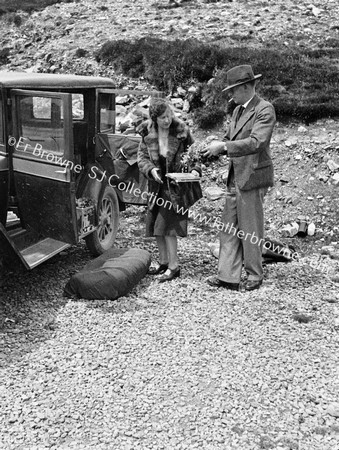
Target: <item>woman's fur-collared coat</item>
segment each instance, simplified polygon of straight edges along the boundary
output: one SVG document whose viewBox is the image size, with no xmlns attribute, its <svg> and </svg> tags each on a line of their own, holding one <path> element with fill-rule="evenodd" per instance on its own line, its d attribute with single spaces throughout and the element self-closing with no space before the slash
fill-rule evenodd
<svg viewBox="0 0 339 450">
<path fill-rule="evenodd" d="M 151 200 L 154 200 L 159 192 L 161 185 L 154 180 L 151 174 L 153 168 L 161 169 L 159 159 L 159 140 L 157 131 L 152 120 L 147 120 L 140 125 L 137 130 L 142 137 L 142 140 L 139 146 L 138 153 L 138 163 L 139 169 L 149 180 L 148 186 L 149 194 L 154 193 Z M 182 162 L 182 156 L 186 153 L 189 146 L 194 142 L 189 129 L 184 122 L 175 117 L 172 121 L 169 131 L 168 140 L 168 152 L 166 158 L 166 173 L 180 172 L 184 172 L 184 166 Z M 162 179 L 164 183 L 167 183 L 167 187 L 172 203 L 175 208 L 189 208 L 196 201 L 202 197 L 201 189 L 199 183 L 180 183 L 180 187 L 162 173 Z M 188 167 L 189 171 L 196 170 L 201 173 L 200 166 Z M 194 191 L 192 198 L 192 187 Z"/>
</svg>

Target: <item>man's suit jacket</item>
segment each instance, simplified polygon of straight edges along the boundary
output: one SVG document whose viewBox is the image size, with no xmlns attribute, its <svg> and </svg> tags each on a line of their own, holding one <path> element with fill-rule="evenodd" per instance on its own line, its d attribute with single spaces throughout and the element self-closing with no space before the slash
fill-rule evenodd
<svg viewBox="0 0 339 450">
<path fill-rule="evenodd" d="M 231 122 L 226 132 L 224 139 L 226 141 L 227 153 L 230 158 L 230 174 L 232 166 L 234 170 L 234 175 L 236 183 L 241 190 L 249 190 L 272 186 L 274 182 L 274 176 L 273 167 L 270 150 L 270 142 L 276 120 L 274 107 L 268 102 L 255 95 L 246 108 L 236 125 L 235 120 L 240 106 L 236 107 L 233 113 Z"/>
</svg>

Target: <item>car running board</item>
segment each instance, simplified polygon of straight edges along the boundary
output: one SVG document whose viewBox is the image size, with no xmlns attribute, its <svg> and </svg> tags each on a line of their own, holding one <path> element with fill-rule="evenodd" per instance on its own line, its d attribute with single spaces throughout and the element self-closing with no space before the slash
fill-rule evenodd
<svg viewBox="0 0 339 450">
<path fill-rule="evenodd" d="M 30 270 L 32 269 L 46 260 L 54 256 L 64 250 L 70 247 L 70 244 L 52 239 L 53 238 L 46 238 L 24 249 L 20 252 L 22 257 L 25 261 Z"/>
<path fill-rule="evenodd" d="M 50 238 L 44 238 L 29 245 L 23 246 L 23 242 L 18 246 L 20 240 L 25 241 L 22 237 L 26 231 L 22 229 L 14 230 L 14 232 L 8 233 L 4 226 L 0 222 L 0 241 L 1 255 L 4 263 L 7 264 L 16 266 L 21 263 L 28 269 L 32 269 L 41 263 L 68 248 L 70 244 Z"/>
</svg>

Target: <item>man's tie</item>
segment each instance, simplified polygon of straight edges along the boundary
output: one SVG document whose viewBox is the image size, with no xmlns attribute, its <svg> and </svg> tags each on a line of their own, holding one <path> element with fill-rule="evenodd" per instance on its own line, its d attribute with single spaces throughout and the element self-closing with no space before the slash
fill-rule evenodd
<svg viewBox="0 0 339 450">
<path fill-rule="evenodd" d="M 240 105 L 239 109 L 237 113 L 237 115 L 235 121 L 235 125 L 237 124 L 240 118 L 243 113 L 243 112 L 245 109 L 243 105 Z"/>
</svg>

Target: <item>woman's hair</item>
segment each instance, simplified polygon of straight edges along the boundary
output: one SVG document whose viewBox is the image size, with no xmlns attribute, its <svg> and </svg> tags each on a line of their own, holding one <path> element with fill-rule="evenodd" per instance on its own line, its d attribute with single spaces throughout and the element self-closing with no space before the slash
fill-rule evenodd
<svg viewBox="0 0 339 450">
<path fill-rule="evenodd" d="M 152 98 L 149 108 L 149 115 L 152 121 L 156 126 L 157 122 L 157 118 L 163 114 L 166 110 L 167 108 L 171 108 L 167 100 L 162 98 L 154 98 L 153 100 Z"/>
</svg>

